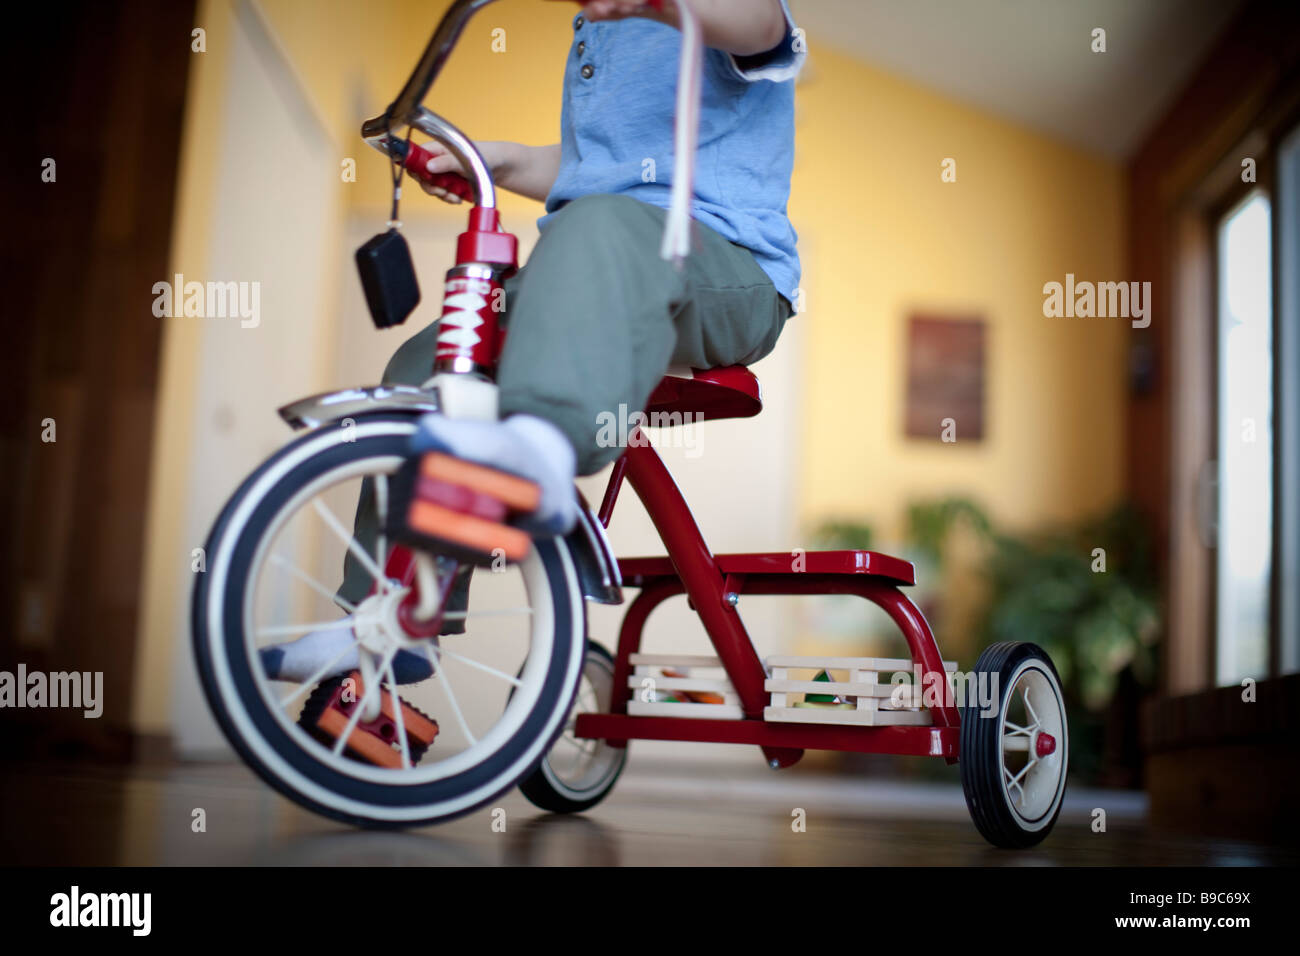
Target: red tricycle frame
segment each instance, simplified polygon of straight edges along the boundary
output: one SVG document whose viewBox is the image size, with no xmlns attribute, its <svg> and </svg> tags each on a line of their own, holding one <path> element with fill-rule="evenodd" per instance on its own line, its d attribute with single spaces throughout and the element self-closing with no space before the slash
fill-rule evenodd
<svg viewBox="0 0 1300 956">
<path fill-rule="evenodd" d="M 944 666 L 934 637 L 920 609 L 899 589 L 915 582 L 911 563 L 870 551 L 836 551 L 712 554 L 684 498 L 655 448 L 634 432 L 611 474 L 598 517 L 607 527 L 625 478 L 642 501 L 668 553 L 665 557 L 618 559 L 624 585 L 640 590 L 625 612 L 616 651 L 611 713 L 577 715 L 576 736 L 604 739 L 618 746 L 636 738 L 759 745 L 772 767 L 789 767 L 808 749 L 814 749 L 957 758 L 960 715 L 949 694 L 933 709 L 931 726 L 871 726 L 795 724 L 764 721 L 766 671 L 755 650 L 737 607 L 743 595 L 855 594 L 883 608 L 907 641 L 913 665 L 922 674 L 944 674 Z M 659 603 L 685 593 L 739 697 L 743 718 L 739 720 L 627 715 L 627 689 L 631 672 L 631 656 L 639 651 L 645 622 Z M 650 402 L 652 409 L 663 392 L 677 383 L 667 378 Z M 707 384 L 708 371 L 699 384 L 712 392 L 724 386 Z M 722 369 L 721 373 L 748 373 L 741 369 Z"/>
</svg>

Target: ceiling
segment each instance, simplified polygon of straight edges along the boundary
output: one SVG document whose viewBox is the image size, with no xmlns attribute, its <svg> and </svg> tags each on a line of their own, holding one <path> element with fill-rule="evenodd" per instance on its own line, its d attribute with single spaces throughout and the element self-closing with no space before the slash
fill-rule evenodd
<svg viewBox="0 0 1300 956">
<path fill-rule="evenodd" d="M 1241 5 L 1241 0 L 789 0 L 793 16 L 808 35 L 812 55 L 821 43 L 882 69 L 1076 145 L 1118 159 L 1129 155 L 1209 50 L 1211 43 Z M 1092 30 L 1099 26 L 1106 30 L 1106 53 L 1092 53 Z"/>
</svg>

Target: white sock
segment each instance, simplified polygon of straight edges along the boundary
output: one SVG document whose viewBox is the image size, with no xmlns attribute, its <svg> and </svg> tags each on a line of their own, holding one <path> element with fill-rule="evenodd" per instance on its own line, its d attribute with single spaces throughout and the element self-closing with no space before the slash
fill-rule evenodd
<svg viewBox="0 0 1300 956">
<path fill-rule="evenodd" d="M 316 679 L 324 680 L 359 668 L 358 648 L 350 620 L 344 618 L 336 625 L 311 632 L 298 639 L 261 649 L 258 654 L 269 679 L 303 683 L 328 666 Z M 399 684 L 416 682 L 432 676 L 433 667 L 425 656 L 404 649 L 398 651 L 393 660 L 394 676 Z"/>
<path fill-rule="evenodd" d="M 262 649 L 259 653 L 268 678 L 302 683 L 342 653 L 338 660 L 323 676 L 330 677 L 359 667 L 358 652 L 350 621 L 342 620 L 338 625 L 311 632 L 298 639 Z"/>
<path fill-rule="evenodd" d="M 550 421 L 531 415 L 517 414 L 503 421 L 453 420 L 434 412 L 423 417 L 412 445 L 418 450 L 441 449 L 460 458 L 499 469 L 536 482 L 542 491 L 537 512 L 519 519 L 518 525 L 534 534 L 547 535 L 566 534 L 578 520 L 578 503 L 574 490 L 576 455 L 567 437 Z"/>
</svg>

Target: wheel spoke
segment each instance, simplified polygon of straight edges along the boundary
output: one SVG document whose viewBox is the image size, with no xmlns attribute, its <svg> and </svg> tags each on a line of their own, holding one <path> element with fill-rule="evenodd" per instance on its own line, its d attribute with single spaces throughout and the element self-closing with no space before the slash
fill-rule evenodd
<svg viewBox="0 0 1300 956">
<path fill-rule="evenodd" d="M 584 764 L 589 765 L 592 757 L 592 752 L 586 748 L 579 746 L 574 756 L 573 762 L 570 767 L 570 777 L 576 776 L 578 771 L 582 768 Z"/>
<path fill-rule="evenodd" d="M 1038 727 L 1041 722 L 1034 709 L 1029 697 L 1029 688 L 1027 683 L 1022 690 L 1022 694 L 1026 708 L 1033 722 L 1033 727 Z"/>
<path fill-rule="evenodd" d="M 1019 781 L 1037 764 L 1037 759 L 1031 758 L 1021 770 L 1013 776 L 1009 769 L 1004 768 L 1004 772 L 1008 775 L 1008 786 L 1016 786 L 1021 792 L 1023 799 L 1024 791 L 1023 785 Z"/>
<path fill-rule="evenodd" d="M 445 689 L 454 715 L 471 746 L 476 745 L 478 741 L 471 731 L 460 708 L 449 679 L 439 666 L 437 658 L 433 651 L 432 645 L 426 644 L 425 649 L 433 669 L 433 677 L 442 677 L 442 685 Z"/>
<path fill-rule="evenodd" d="M 260 628 L 257 632 L 257 637 L 282 637 L 305 634 L 315 630 L 337 629 L 347 618 L 326 622 L 317 622 L 287 625 L 279 625 Z"/>
<path fill-rule="evenodd" d="M 490 610 L 464 611 L 448 611 L 443 616 L 443 620 L 464 620 L 470 617 L 502 617 L 532 614 L 532 609 L 528 607 Z"/>
<path fill-rule="evenodd" d="M 321 595 L 350 613 L 355 610 L 355 604 L 331 592 L 322 584 L 306 572 L 299 568 L 288 559 L 279 554 L 273 554 L 270 559 L 273 564 L 282 568 Z"/>
<path fill-rule="evenodd" d="M 377 564 L 384 570 L 386 575 L 388 552 L 386 536 L 384 529 L 387 525 L 388 507 L 388 476 L 383 474 L 375 476 L 377 522 L 376 555 Z"/>
<path fill-rule="evenodd" d="M 518 688 L 523 686 L 522 681 L 509 674 L 486 665 L 465 656 L 441 647 L 441 653 L 446 656 L 460 661 L 471 667 L 475 668 L 507 682 Z"/>
<path fill-rule="evenodd" d="M 403 769 L 410 769 L 411 765 L 410 752 L 404 722 L 403 708 L 402 703 L 395 689 L 397 684 L 391 661 L 386 670 L 387 677 L 389 684 L 389 690 L 394 710 L 394 718 L 397 725 L 398 737 Z"/>
<path fill-rule="evenodd" d="M 372 693 L 376 693 L 379 683 L 376 679 L 367 680 L 361 699 L 354 708 L 349 720 L 332 750 L 335 756 L 341 756 L 347 742 L 366 708 Z M 387 652 L 378 670 L 382 671 L 389 666 L 396 651 L 395 647 Z M 361 654 L 363 677 L 368 668 L 365 654 Z"/>
<path fill-rule="evenodd" d="M 1008 719 L 1004 719 L 1004 726 L 1014 728 L 1011 734 L 1005 734 L 1008 736 L 1022 735 L 1029 736 L 1032 732 L 1032 728 L 1021 727 Z"/>
<path fill-rule="evenodd" d="M 1009 792 L 1012 787 L 1019 791 L 1019 802 L 1024 806 L 1025 792 L 1021 779 L 1032 767 L 1037 762 L 1031 759 L 1021 771 L 1013 776 L 1009 770 L 1004 767 L 1004 773 L 1007 777 L 1006 784 Z"/>
<path fill-rule="evenodd" d="M 387 664 L 395 654 L 391 649 L 385 653 L 380 665 L 375 667 L 373 653 L 363 650 L 359 652 L 358 659 L 363 686 L 368 689 L 372 686 L 380 683 Z M 382 691 L 374 695 L 373 701 L 368 692 L 364 694 L 359 709 L 362 715 L 362 719 L 373 721 L 378 718 L 382 710 Z"/>
<path fill-rule="evenodd" d="M 595 741 L 579 741 L 564 733 L 557 739 L 557 743 L 562 742 L 574 751 L 572 760 L 563 776 L 567 778 L 572 778 L 585 761 L 589 763 L 595 752 Z"/>
<path fill-rule="evenodd" d="M 381 593 L 387 589 L 388 582 L 382 571 L 376 563 L 373 557 L 368 554 L 355 537 L 349 534 L 330 510 L 320 499 L 312 499 L 312 506 L 325 523 L 346 546 L 353 555 L 371 575 L 379 586 Z"/>
</svg>

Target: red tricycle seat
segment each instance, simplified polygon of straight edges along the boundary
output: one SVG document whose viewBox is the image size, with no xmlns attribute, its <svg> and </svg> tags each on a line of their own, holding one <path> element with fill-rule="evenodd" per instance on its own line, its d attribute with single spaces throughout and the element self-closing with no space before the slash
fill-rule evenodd
<svg viewBox="0 0 1300 956">
<path fill-rule="evenodd" d="M 758 414 L 762 407 L 760 383 L 745 366 L 735 365 L 705 369 L 673 369 L 657 386 L 650 397 L 645 411 L 648 416 L 659 414 L 691 414 L 695 420 L 703 420 L 751 417 Z"/>
</svg>

